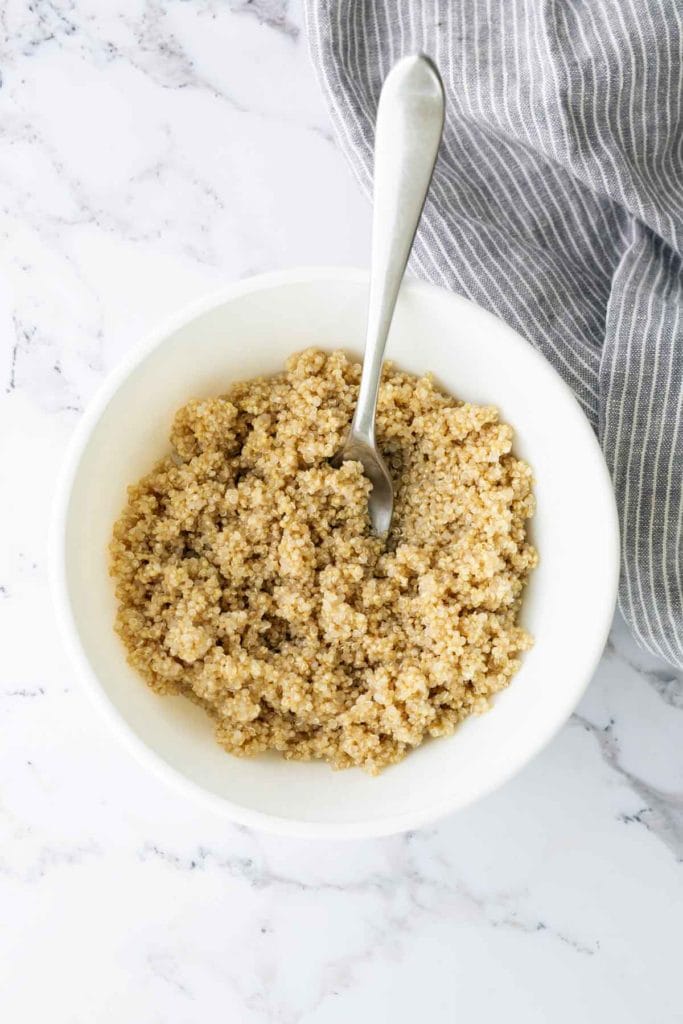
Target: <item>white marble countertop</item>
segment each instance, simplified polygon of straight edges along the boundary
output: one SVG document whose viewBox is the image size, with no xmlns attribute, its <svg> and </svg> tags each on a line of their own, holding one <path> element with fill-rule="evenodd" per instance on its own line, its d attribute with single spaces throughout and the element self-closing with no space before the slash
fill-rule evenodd
<svg viewBox="0 0 683 1024">
<path fill-rule="evenodd" d="M 495 796 L 433 828 L 396 838 L 346 844 L 287 841 L 235 828 L 184 801 L 142 770 L 117 743 L 81 692 L 57 635 L 46 585 L 46 530 L 52 490 L 65 444 L 94 388 L 149 325 L 219 283 L 263 270 L 299 264 L 366 263 L 370 213 L 336 148 L 307 56 L 300 8 L 286 0 L 49 0 L 2 5 L 0 124 L 1 273 L 0 422 L 0 632 L 3 656 L 0 677 L 0 1019 L 15 1024 L 49 1019 L 53 1024 L 181 1024 L 203 1020 L 256 1024 L 340 1024 L 347 1021 L 469 1022 L 666 1024 L 683 1020 L 683 679 L 638 651 L 619 623 L 579 712 L 544 753 Z"/>
</svg>

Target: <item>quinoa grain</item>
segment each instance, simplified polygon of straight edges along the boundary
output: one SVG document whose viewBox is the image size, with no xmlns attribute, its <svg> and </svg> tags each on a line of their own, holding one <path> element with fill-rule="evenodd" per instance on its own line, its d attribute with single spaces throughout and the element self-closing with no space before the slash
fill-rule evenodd
<svg viewBox="0 0 683 1024">
<path fill-rule="evenodd" d="M 525 533 L 534 506 L 530 468 L 511 454 L 512 434 L 493 408 L 464 404 L 443 393 L 428 377 L 418 379 L 388 366 L 380 392 L 377 425 L 379 444 L 394 476 L 396 493 L 393 526 L 386 544 L 370 534 L 367 510 L 368 483 L 356 462 L 334 469 L 328 462 L 341 446 L 356 402 L 360 368 L 343 354 L 309 350 L 291 358 L 284 374 L 235 384 L 224 397 L 191 401 L 176 414 L 170 435 L 174 451 L 128 491 L 128 502 L 114 528 L 110 551 L 118 605 L 116 624 L 131 663 L 158 694 L 183 694 L 202 705 L 214 721 L 218 742 L 234 754 L 247 755 L 271 749 L 293 759 L 324 759 L 337 768 L 359 765 L 373 774 L 399 760 L 428 737 L 449 735 L 461 719 L 487 709 L 491 696 L 507 686 L 532 640 L 517 622 L 524 585 L 537 559 Z"/>
</svg>

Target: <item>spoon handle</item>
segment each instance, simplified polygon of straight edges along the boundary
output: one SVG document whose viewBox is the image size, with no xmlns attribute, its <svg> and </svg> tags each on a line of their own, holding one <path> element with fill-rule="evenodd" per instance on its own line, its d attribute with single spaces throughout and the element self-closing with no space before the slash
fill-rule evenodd
<svg viewBox="0 0 683 1024">
<path fill-rule="evenodd" d="M 375 417 L 384 351 L 396 302 L 430 183 L 442 134 L 444 119 L 444 95 L 442 82 L 436 67 L 428 57 L 421 55 L 403 58 L 392 68 L 383 85 L 377 115 L 374 157 L 374 210 L 372 236 L 371 276 L 365 353 L 358 400 L 350 434 L 375 446 Z"/>
</svg>

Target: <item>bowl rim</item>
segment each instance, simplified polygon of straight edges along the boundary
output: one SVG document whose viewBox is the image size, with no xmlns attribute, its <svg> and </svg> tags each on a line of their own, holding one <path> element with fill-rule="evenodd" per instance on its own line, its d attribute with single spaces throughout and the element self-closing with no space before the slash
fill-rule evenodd
<svg viewBox="0 0 683 1024">
<path fill-rule="evenodd" d="M 202 315 L 243 295 L 276 287 L 319 281 L 368 283 L 370 273 L 362 268 L 327 266 L 301 267 L 254 275 L 214 289 L 187 304 L 152 327 L 104 378 L 82 415 L 68 443 L 55 490 L 48 533 L 48 573 L 53 606 L 61 637 L 86 694 L 121 742 L 142 766 L 182 795 L 237 824 L 278 835 L 309 839 L 359 839 L 391 835 L 421 827 L 477 802 L 503 786 L 544 749 L 564 725 L 587 688 L 603 652 L 614 615 L 620 570 L 620 535 L 617 509 L 611 480 L 598 440 L 570 388 L 548 361 L 512 327 L 471 300 L 432 283 L 408 277 L 403 286 L 415 292 L 444 295 L 455 302 L 476 307 L 478 317 L 489 319 L 508 333 L 510 344 L 524 347 L 527 355 L 551 371 L 578 412 L 584 433 L 598 455 L 612 524 L 605 541 L 606 582 L 600 617 L 585 656 L 585 670 L 570 693 L 560 702 L 553 722 L 532 745 L 510 760 L 504 773 L 464 798 L 448 795 L 418 813 L 407 812 L 360 822 L 319 822 L 279 817 L 241 805 L 208 791 L 168 763 L 140 739 L 107 695 L 83 648 L 72 608 L 67 584 L 65 538 L 71 494 L 81 459 L 92 433 L 112 397 L 135 368 L 171 335 Z"/>
</svg>

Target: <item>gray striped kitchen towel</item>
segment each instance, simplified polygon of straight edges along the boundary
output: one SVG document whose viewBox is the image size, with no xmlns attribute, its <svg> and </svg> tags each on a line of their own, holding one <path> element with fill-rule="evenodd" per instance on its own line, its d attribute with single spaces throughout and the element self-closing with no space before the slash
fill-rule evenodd
<svg viewBox="0 0 683 1024">
<path fill-rule="evenodd" d="M 623 551 L 620 606 L 640 643 L 672 663 L 683 667 L 682 494 L 683 446 L 683 0 L 305 0 L 311 50 L 341 144 L 363 188 L 370 193 L 374 118 L 382 81 L 397 58 L 416 51 L 432 55 L 442 72 L 447 94 L 447 122 L 442 150 L 415 250 L 413 268 L 419 275 L 466 295 L 504 319 L 538 347 L 570 385 L 600 437 L 616 489 L 621 523 Z"/>
</svg>

